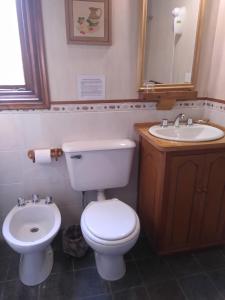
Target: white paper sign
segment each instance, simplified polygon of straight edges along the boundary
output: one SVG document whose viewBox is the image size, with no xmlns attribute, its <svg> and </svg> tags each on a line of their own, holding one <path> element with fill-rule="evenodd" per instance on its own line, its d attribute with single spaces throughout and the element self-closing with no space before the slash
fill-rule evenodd
<svg viewBox="0 0 225 300">
<path fill-rule="evenodd" d="M 78 94 L 79 100 L 105 100 L 105 76 L 103 75 L 81 75 L 79 76 L 78 77 Z"/>
</svg>

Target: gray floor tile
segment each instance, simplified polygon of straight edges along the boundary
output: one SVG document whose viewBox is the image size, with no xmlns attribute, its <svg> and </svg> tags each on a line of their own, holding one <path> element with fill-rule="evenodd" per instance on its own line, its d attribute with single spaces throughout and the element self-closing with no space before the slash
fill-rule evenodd
<svg viewBox="0 0 225 300">
<path fill-rule="evenodd" d="M 123 278 L 119 279 L 121 280 L 113 281 L 111 282 L 111 286 L 112 292 L 115 292 L 123 290 L 140 285 L 142 281 L 138 273 L 138 271 L 135 263 L 131 261 L 126 263 L 126 273 Z"/>
<path fill-rule="evenodd" d="M 52 245 L 53 250 L 56 251 L 54 250 L 58 251 L 62 251 L 63 247 L 62 246 L 62 230 L 60 230 L 54 239 L 51 245 Z"/>
<path fill-rule="evenodd" d="M 181 289 L 178 284 L 175 280 L 171 280 L 152 285 L 149 287 L 148 288 L 148 292 L 151 300 L 169 300 L 167 299 L 176 300 L 184 300 L 186 299 Z"/>
<path fill-rule="evenodd" d="M 148 300 L 151 298 L 149 298 L 147 293 L 144 287 L 134 287 L 121 292 L 114 293 L 113 296 L 113 300 Z"/>
<path fill-rule="evenodd" d="M 131 261 L 135 260 L 134 259 L 133 255 L 131 251 L 130 251 L 124 255 L 124 258 L 126 262 Z"/>
<path fill-rule="evenodd" d="M 168 280 L 174 277 L 174 276 L 169 267 L 163 260 L 163 259 L 156 257 L 152 258 L 150 258 L 137 261 L 137 265 L 140 272 L 140 274 L 142 278 L 146 284 L 150 284 L 154 283 Z"/>
<path fill-rule="evenodd" d="M 3 293 L 4 289 L 4 283 L 0 283 L 0 299 L 2 300 Z"/>
<path fill-rule="evenodd" d="M 86 298 L 81 298 L 81 300 L 112 300 L 112 296 L 110 295 L 97 295 L 99 296 L 95 296 Z"/>
<path fill-rule="evenodd" d="M 133 255 L 134 259 L 141 259 L 151 257 L 155 255 L 151 247 L 150 246 L 148 241 L 146 237 L 140 237 L 134 247 L 131 249 L 130 253 Z"/>
<path fill-rule="evenodd" d="M 220 249 L 212 249 L 194 253 L 195 258 L 190 254 L 182 254 L 164 258 L 160 258 L 152 252 L 145 238 L 142 237 L 134 249 L 126 255 L 127 269 L 126 275 L 120 280 L 110 283 L 102 279 L 97 273 L 93 251 L 89 251 L 85 257 L 81 259 L 68 258 L 62 251 L 61 238 L 59 236 L 54 246 L 55 252 L 55 259 L 52 274 L 40 287 L 25 287 L 18 279 L 19 256 L 8 248 L 6 244 L 0 242 L 0 300 L 30 300 L 37 299 L 39 289 L 39 296 L 38 300 L 105 300 L 118 300 L 122 299 L 131 300 L 162 300 L 166 299 L 171 300 L 181 300 L 185 299 L 182 293 L 184 291 L 187 300 L 220 300 L 225 293 L 225 253 Z M 208 274 L 204 273 L 198 273 L 207 270 Z M 175 280 L 175 275 L 178 281 Z"/>
<path fill-rule="evenodd" d="M 74 294 L 77 298 L 95 296 L 95 295 L 106 294 L 110 292 L 109 285 L 109 283 L 101 278 L 97 272 L 98 271 L 94 268 L 89 268 L 91 269 L 87 269 L 79 270 L 75 272 L 74 281 Z"/>
<path fill-rule="evenodd" d="M 55 251 L 54 256 L 54 262 L 52 270 L 52 273 L 66 272 L 74 270 L 73 269 L 73 261 L 72 257 L 69 256 L 60 251 Z"/>
<path fill-rule="evenodd" d="M 208 272 L 208 274 L 213 282 L 214 284 L 224 297 L 225 297 L 225 269 L 221 269 L 219 270 Z"/>
<path fill-rule="evenodd" d="M 8 245 L 4 240 L 0 240 L 0 256 L 1 258 L 6 257 L 13 255 L 15 255 L 15 254 L 14 250 L 10 247 Z"/>
<path fill-rule="evenodd" d="M 14 280 L 19 278 L 19 263 L 20 257 L 19 255 L 17 256 L 11 256 L 10 259 L 8 271 L 7 276 L 7 280 Z"/>
<path fill-rule="evenodd" d="M 72 272 L 62 272 L 64 273 L 59 273 L 49 276 L 45 282 L 41 284 L 40 291 L 40 295 L 39 300 L 48 300 L 71 299 L 75 299 L 74 286 L 75 286 L 74 273 Z"/>
<path fill-rule="evenodd" d="M 94 252 L 92 250 L 88 250 L 88 251 L 84 257 L 80 258 L 75 258 L 73 259 L 74 269 L 77 270 L 91 267 L 95 267 L 96 266 L 95 261 Z"/>
<path fill-rule="evenodd" d="M 221 249 L 219 248 L 211 248 L 213 249 L 208 249 L 200 252 L 196 252 L 194 255 L 205 270 L 211 270 L 220 268 L 225 267 L 225 257 Z"/>
<path fill-rule="evenodd" d="M 199 273 L 203 271 L 203 269 L 198 261 L 194 258 L 192 254 L 187 254 L 182 254 L 171 256 L 166 257 L 164 258 L 166 262 L 167 262 L 177 278 L 185 276 L 189 276 L 193 274 Z"/>
<path fill-rule="evenodd" d="M 224 255 L 225 255 L 225 246 L 222 246 L 221 249 Z"/>
<path fill-rule="evenodd" d="M 11 258 L 12 257 L 2 257 L 4 258 L 0 258 L 0 281 L 5 281 L 7 278 L 8 271 Z"/>
<path fill-rule="evenodd" d="M 15 281 L 9 281 L 4 283 L 2 291 L 2 296 L 0 299 L 3 300 L 37 300 L 38 298 L 38 287 L 28 287 L 24 285 L 18 280 L 13 280 Z"/>
<path fill-rule="evenodd" d="M 196 275 L 191 277 L 180 279 L 179 281 L 182 287 L 185 294 L 189 300 L 221 300 L 223 299 L 221 295 L 220 295 L 215 287 L 211 282 L 206 274 L 202 274 L 200 275 Z"/>
</svg>

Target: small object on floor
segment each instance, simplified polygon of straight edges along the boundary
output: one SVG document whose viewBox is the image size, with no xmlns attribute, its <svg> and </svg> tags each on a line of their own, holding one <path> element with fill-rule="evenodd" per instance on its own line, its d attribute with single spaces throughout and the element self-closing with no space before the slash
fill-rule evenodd
<svg viewBox="0 0 225 300">
<path fill-rule="evenodd" d="M 86 242 L 83 237 L 81 230 L 80 225 L 72 225 L 63 231 L 63 252 L 74 257 L 80 258 L 84 256 L 87 252 L 88 248 L 88 246 Z"/>
</svg>

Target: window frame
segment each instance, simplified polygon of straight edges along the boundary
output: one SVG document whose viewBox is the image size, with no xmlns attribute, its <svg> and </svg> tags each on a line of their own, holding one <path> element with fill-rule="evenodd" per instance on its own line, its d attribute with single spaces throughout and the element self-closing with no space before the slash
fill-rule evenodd
<svg viewBox="0 0 225 300">
<path fill-rule="evenodd" d="M 42 13 L 41 0 L 16 0 L 17 13 L 22 55 L 25 85 L 5 86 L 0 86 L 0 110 L 7 109 L 46 109 L 50 107 L 50 95 L 48 81 L 47 67 L 45 51 L 44 36 Z"/>
</svg>

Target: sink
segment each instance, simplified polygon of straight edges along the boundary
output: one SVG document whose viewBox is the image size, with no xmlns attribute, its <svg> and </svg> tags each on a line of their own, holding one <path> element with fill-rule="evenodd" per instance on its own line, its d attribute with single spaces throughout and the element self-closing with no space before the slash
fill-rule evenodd
<svg viewBox="0 0 225 300">
<path fill-rule="evenodd" d="M 170 125 L 166 127 L 161 127 L 160 125 L 156 125 L 149 128 L 149 133 L 156 137 L 163 139 L 174 141 L 191 142 L 199 142 L 216 140 L 221 138 L 224 136 L 224 132 L 221 130 L 215 127 L 209 125 L 201 124 L 194 124 L 190 126 L 184 125 L 180 125 L 179 127 L 175 127 L 172 125 Z"/>
</svg>

